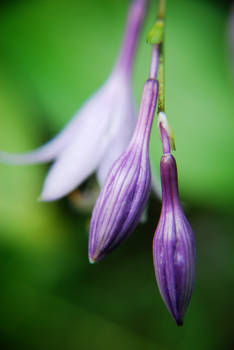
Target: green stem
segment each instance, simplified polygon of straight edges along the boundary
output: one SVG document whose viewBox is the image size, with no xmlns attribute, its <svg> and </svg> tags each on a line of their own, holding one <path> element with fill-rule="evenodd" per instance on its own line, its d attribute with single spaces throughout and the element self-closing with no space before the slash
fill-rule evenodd
<svg viewBox="0 0 234 350">
<path fill-rule="evenodd" d="M 157 17 L 159 19 L 165 19 L 165 14 L 166 4 L 166 0 L 159 0 L 159 3 Z"/>
<path fill-rule="evenodd" d="M 164 112 L 165 110 L 165 73 L 164 58 L 164 54 L 163 41 L 160 45 L 159 50 L 160 51 L 159 55 L 159 59 L 158 78 L 159 85 L 158 100 L 158 113 L 160 112 Z"/>
<path fill-rule="evenodd" d="M 164 24 L 165 18 L 166 4 L 166 0 L 159 0 L 158 14 L 157 17 L 158 20 L 162 20 L 163 22 L 162 39 L 159 48 L 159 63 L 158 76 L 159 86 L 158 105 L 158 113 L 166 111 L 165 110 L 165 67 L 164 46 Z"/>
<path fill-rule="evenodd" d="M 153 55 L 159 57 L 158 63 L 157 61 L 155 65 L 156 60 L 152 56 L 151 68 L 153 66 L 153 70 L 151 69 L 151 77 L 153 73 L 157 73 L 157 69 L 154 68 L 158 64 L 158 81 L 159 85 L 158 104 L 158 112 L 165 112 L 165 82 L 164 75 L 165 77 L 164 70 L 165 65 L 164 62 L 165 61 L 164 54 L 164 33 L 166 2 L 166 0 L 159 0 L 158 10 L 157 15 L 156 21 L 153 27 L 150 31 L 147 37 L 147 43 L 153 45 L 153 54 L 156 49 L 158 55 Z"/>
</svg>

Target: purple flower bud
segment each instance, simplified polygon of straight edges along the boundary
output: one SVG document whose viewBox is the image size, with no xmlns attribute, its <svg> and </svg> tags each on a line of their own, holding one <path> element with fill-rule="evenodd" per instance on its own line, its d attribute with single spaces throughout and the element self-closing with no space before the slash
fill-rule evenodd
<svg viewBox="0 0 234 350">
<path fill-rule="evenodd" d="M 160 164 L 160 168 L 162 188 L 162 207 L 160 219 L 156 230 L 153 242 L 153 254 L 155 271 L 158 285 L 161 295 L 169 311 L 178 325 L 183 325 L 183 318 L 189 303 L 192 294 L 195 276 L 195 244 L 192 229 L 185 216 L 179 200 L 176 162 L 173 156 L 169 153 L 164 152 Z M 163 142 L 164 146 L 164 151 L 170 147 Z"/>
<path fill-rule="evenodd" d="M 99 260 L 121 243 L 134 229 L 141 215 L 149 195 L 150 189 L 150 168 L 148 150 L 150 132 L 156 104 L 158 88 L 156 80 L 150 78 L 144 86 L 138 120 L 135 131 L 129 145 L 124 153 L 116 160 L 108 174 L 93 211 L 90 228 L 89 247 L 89 257 L 91 263 Z"/>
</svg>

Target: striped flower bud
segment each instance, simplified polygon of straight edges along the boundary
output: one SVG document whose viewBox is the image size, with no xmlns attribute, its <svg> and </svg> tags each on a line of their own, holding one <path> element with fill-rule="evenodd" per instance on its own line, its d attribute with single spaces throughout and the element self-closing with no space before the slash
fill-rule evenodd
<svg viewBox="0 0 234 350">
<path fill-rule="evenodd" d="M 179 200 L 176 162 L 170 151 L 169 135 L 161 122 L 160 127 L 164 152 L 160 164 L 161 181 L 162 189 L 162 207 L 160 219 L 156 230 L 153 242 L 153 255 L 155 271 L 158 285 L 161 295 L 170 313 L 178 325 L 183 325 L 183 318 L 191 298 L 195 276 L 195 244 L 192 229 L 185 216 Z"/>
<path fill-rule="evenodd" d="M 94 208 L 91 221 L 89 243 L 89 258 L 91 263 L 99 260 L 121 243 L 132 232 L 140 218 L 149 195 L 151 182 L 150 177 L 150 169 L 148 149 L 150 132 L 157 99 L 157 93 L 158 89 L 156 80 L 150 78 L 145 84 L 143 92 L 137 125 L 129 145 L 119 158 L 116 160 L 108 174 Z"/>
</svg>

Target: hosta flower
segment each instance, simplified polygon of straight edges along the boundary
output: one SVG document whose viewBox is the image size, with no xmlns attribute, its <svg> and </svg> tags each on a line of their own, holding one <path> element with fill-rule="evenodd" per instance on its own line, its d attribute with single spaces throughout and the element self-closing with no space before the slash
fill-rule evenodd
<svg viewBox="0 0 234 350">
<path fill-rule="evenodd" d="M 189 304 L 193 289 L 195 274 L 195 244 L 192 230 L 190 225 L 185 216 L 179 199 L 176 162 L 170 151 L 170 144 L 168 134 L 168 129 L 165 115 L 160 112 L 159 121 L 159 125 L 161 133 L 164 153 L 161 159 L 160 166 L 162 193 L 162 207 L 160 219 L 156 230 L 153 242 L 153 256 L 156 276 L 159 289 L 162 297 L 169 311 L 179 326 L 182 325 L 184 315 Z"/>
<path fill-rule="evenodd" d="M 59 135 L 43 146 L 33 151 L 22 154 L 9 154 L 4 152 L 0 152 L 0 161 L 15 164 L 24 164 L 54 161 L 54 162 L 46 178 L 41 196 L 42 200 L 49 201 L 58 199 L 66 195 L 78 186 L 92 173 L 96 171 L 100 185 L 104 182 L 106 175 L 114 161 L 126 147 L 131 137 L 136 123 L 135 110 L 132 96 L 131 79 L 131 73 L 134 55 L 139 34 L 145 11 L 146 0 L 133 0 L 129 13 L 124 39 L 121 50 L 114 68 L 107 81 L 83 106 Z"/>
<path fill-rule="evenodd" d="M 144 86 L 137 124 L 135 131 L 128 147 L 115 162 L 108 174 L 98 198 L 93 211 L 90 227 L 89 246 L 89 258 L 91 263 L 99 260 L 112 250 L 125 239 L 126 239 L 136 226 L 148 198 L 150 190 L 150 169 L 148 149 L 150 132 L 156 104 L 158 89 L 156 79 L 149 79 Z"/>
</svg>

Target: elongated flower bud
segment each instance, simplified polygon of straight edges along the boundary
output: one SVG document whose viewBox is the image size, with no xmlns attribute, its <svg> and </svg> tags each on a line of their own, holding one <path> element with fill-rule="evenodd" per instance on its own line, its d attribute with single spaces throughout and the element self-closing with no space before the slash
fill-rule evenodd
<svg viewBox="0 0 234 350">
<path fill-rule="evenodd" d="M 150 170 L 148 150 L 150 132 L 157 98 L 157 81 L 149 78 L 144 87 L 138 119 L 136 128 L 130 143 L 125 152 L 116 160 L 107 177 L 94 208 L 90 226 L 89 249 L 89 257 L 91 263 L 99 260 L 112 250 L 125 239 L 126 239 L 135 227 L 141 215 L 150 192 Z"/>
<path fill-rule="evenodd" d="M 164 153 L 161 159 L 160 167 L 162 190 L 162 207 L 160 219 L 156 230 L 153 242 L 153 254 L 155 270 L 158 286 L 162 297 L 169 311 L 178 325 L 183 325 L 183 318 L 189 303 L 192 294 L 195 276 L 195 244 L 192 229 L 185 216 L 179 200 L 176 162 L 174 158 L 170 153 L 169 138 L 165 136 L 165 129 L 161 128 Z"/>
</svg>

